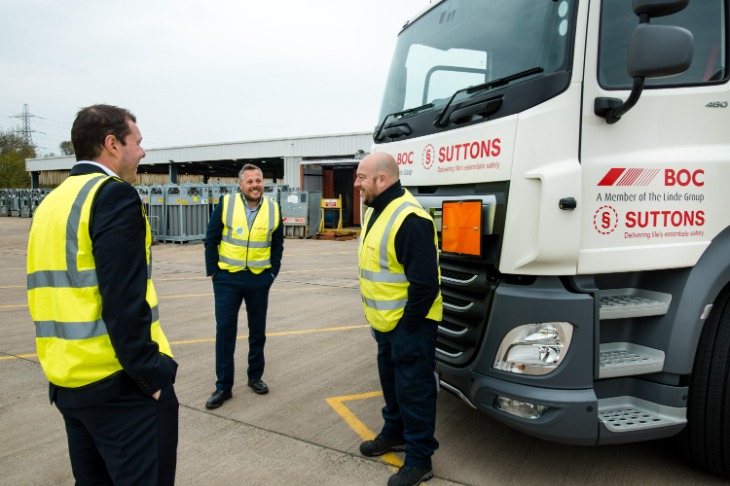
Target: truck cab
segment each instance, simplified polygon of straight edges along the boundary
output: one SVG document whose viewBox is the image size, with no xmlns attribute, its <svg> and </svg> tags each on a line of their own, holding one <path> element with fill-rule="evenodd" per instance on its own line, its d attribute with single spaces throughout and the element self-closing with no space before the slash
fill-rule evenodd
<svg viewBox="0 0 730 486">
<path fill-rule="evenodd" d="M 557 442 L 587 445 L 614 444 L 679 436 L 692 463 L 717 474 L 730 476 L 730 429 L 714 425 L 718 416 L 730 423 L 730 264 L 730 125 L 728 51 L 728 0 L 436 0 L 406 24 L 399 34 L 374 135 L 374 151 L 390 152 L 399 164 L 401 181 L 433 216 L 439 233 L 444 318 L 440 326 L 436 357 L 441 386 L 460 397 L 466 404 L 528 434 Z"/>
</svg>

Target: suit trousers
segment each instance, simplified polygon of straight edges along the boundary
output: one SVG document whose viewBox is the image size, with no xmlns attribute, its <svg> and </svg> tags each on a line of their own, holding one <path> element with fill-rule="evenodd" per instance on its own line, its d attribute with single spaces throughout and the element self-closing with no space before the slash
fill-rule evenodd
<svg viewBox="0 0 730 486">
<path fill-rule="evenodd" d="M 438 322 L 426 319 L 418 325 L 408 328 L 399 324 L 392 330 L 388 332 L 373 331 L 378 347 L 377 363 L 385 404 L 382 413 L 384 425 L 379 435 L 390 439 L 404 439 L 406 444 L 406 454 L 404 464 L 417 467 L 431 467 L 431 457 L 439 445 L 434 436 L 435 428 L 437 388 L 435 376 L 435 349 Z"/>
<path fill-rule="evenodd" d="M 268 269 L 258 274 L 249 271 L 231 272 L 222 270 L 216 273 L 213 281 L 215 301 L 216 333 L 216 389 L 226 391 L 233 388 L 235 367 L 234 360 L 238 328 L 238 317 L 241 305 L 245 301 L 248 324 L 248 342 L 249 346 L 247 375 L 249 379 L 259 380 L 263 377 L 265 363 L 264 348 L 266 340 L 266 321 L 269 293 L 274 277 Z"/>
<path fill-rule="evenodd" d="M 178 436 L 179 404 L 172 384 L 161 390 L 159 401 L 147 396 L 134 387 L 129 387 L 125 392 L 111 400 L 89 407 L 58 407 L 64 418 L 67 434 L 70 459 L 77 486 L 122 485 L 138 486 L 173 485 L 175 481 Z"/>
</svg>

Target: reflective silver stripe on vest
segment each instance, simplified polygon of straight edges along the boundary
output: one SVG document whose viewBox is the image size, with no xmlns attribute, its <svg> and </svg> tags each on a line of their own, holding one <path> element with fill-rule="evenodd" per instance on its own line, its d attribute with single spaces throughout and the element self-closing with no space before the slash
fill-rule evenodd
<svg viewBox="0 0 730 486">
<path fill-rule="evenodd" d="M 261 242 L 245 240 L 238 238 L 232 237 L 233 227 L 233 218 L 235 203 L 235 199 L 229 202 L 225 217 L 226 219 L 225 224 L 229 231 L 222 234 L 222 241 L 232 245 L 247 248 L 263 249 L 270 248 L 275 224 L 275 207 L 273 202 L 268 201 L 269 223 L 266 235 L 266 241 Z M 247 266 L 245 262 L 219 257 L 219 260 L 232 265 L 243 266 Z M 262 266 L 262 264 L 248 264 L 252 267 Z M 248 219 L 245 213 L 246 210 L 244 206 L 244 215 L 248 226 Z M 249 239 L 250 237 L 252 228 L 249 228 Z M 235 195 L 228 197 L 237 197 Z M 270 264 L 267 261 L 266 265 Z"/>
<path fill-rule="evenodd" d="M 36 321 L 36 338 L 57 338 L 69 340 L 80 340 L 107 335 L 108 333 L 105 322 L 101 319 L 89 322 L 69 322 L 47 321 Z M 159 313 L 158 306 L 151 308 L 152 322 L 159 321 Z"/>
<path fill-rule="evenodd" d="M 252 262 L 244 262 L 244 261 L 222 256 L 223 255 L 219 255 L 219 260 L 223 262 L 233 266 L 255 268 L 261 267 L 265 267 L 270 265 L 270 259 L 260 261 Z"/>
<path fill-rule="evenodd" d="M 363 297 L 363 300 L 368 308 L 374 309 L 380 311 L 386 311 L 402 309 L 406 306 L 407 299 L 400 300 L 386 301 L 380 301 L 367 298 Z"/>
<path fill-rule="evenodd" d="M 225 233 L 222 235 L 224 240 L 227 241 L 225 237 L 232 238 L 231 234 L 233 230 L 233 215 L 235 204 L 235 200 L 236 194 L 229 196 L 228 202 L 229 202 L 225 217 L 225 222 L 228 229 L 229 234 L 227 236 Z M 231 197 L 234 199 L 230 199 Z"/>
<path fill-rule="evenodd" d="M 227 235 L 223 235 L 221 240 L 232 245 L 241 247 L 250 248 L 268 248 L 272 245 L 270 240 L 263 242 L 253 242 L 237 238 L 232 237 Z"/>
<path fill-rule="evenodd" d="M 54 337 L 69 340 L 78 340 L 91 338 L 101 336 L 108 334 L 104 321 L 101 319 L 90 322 L 71 322 L 43 321 L 36 321 L 36 338 L 50 338 Z"/>
<path fill-rule="evenodd" d="M 360 276 L 369 281 L 383 283 L 404 283 L 408 281 L 404 274 L 398 274 L 387 272 L 380 271 L 376 272 L 367 270 L 361 270 Z"/>
<path fill-rule="evenodd" d="M 388 257 L 388 242 L 396 219 L 403 211 L 409 207 L 417 207 L 419 206 L 411 202 L 405 201 L 395 210 L 387 224 L 380 244 L 379 267 L 378 271 L 361 270 L 361 277 L 372 282 L 385 283 L 406 283 L 407 281 L 405 274 L 397 273 L 393 273 L 388 270 L 389 266 Z M 390 309 L 379 309 L 382 310 L 392 310 Z"/>
<path fill-rule="evenodd" d="M 37 288 L 50 287 L 81 288 L 93 287 L 98 285 L 96 270 L 87 270 L 76 272 L 70 275 L 68 271 L 59 270 L 57 271 L 38 271 L 31 274 L 27 275 L 27 286 L 28 290 L 33 290 Z"/>
<path fill-rule="evenodd" d="M 147 279 L 151 281 L 152 275 L 152 260 L 153 256 L 151 251 L 148 252 L 147 246 L 145 251 L 149 256 L 149 262 L 147 265 Z M 142 206 L 142 211 L 145 221 L 146 225 L 145 232 L 146 230 L 145 241 L 145 247 L 147 243 L 146 239 L 149 226 L 149 219 L 143 205 Z M 150 236 L 151 238 L 151 233 Z"/>
<path fill-rule="evenodd" d="M 81 210 L 91 190 L 96 183 L 108 176 L 101 175 L 91 179 L 83 185 L 72 205 L 66 227 L 66 259 L 67 271 L 38 271 L 28 275 L 27 280 L 28 290 L 47 287 L 56 288 L 85 288 L 98 286 L 98 281 L 95 270 L 77 271 L 77 260 L 79 248 L 78 233 L 81 217 Z M 35 321 L 36 331 L 36 338 L 49 338 L 54 337 L 71 340 L 87 339 L 108 334 L 107 328 L 103 319 L 88 322 Z M 157 306 L 151 309 L 152 322 L 159 320 L 159 312 Z M 151 261 L 147 268 L 147 274 L 151 275 Z"/>
<path fill-rule="evenodd" d="M 66 271 L 37 271 L 27 276 L 28 291 L 41 287 L 61 287 L 80 288 L 97 286 L 98 283 L 95 270 L 83 271 L 77 271 L 78 237 L 78 232 L 81 216 L 81 209 L 94 185 L 107 176 L 98 176 L 85 183 L 74 201 L 66 227 Z"/>
<path fill-rule="evenodd" d="M 255 268 L 266 267 L 271 266 L 271 262 L 269 258 L 265 260 L 259 260 L 252 262 L 251 261 L 247 262 L 249 268 Z"/>
</svg>

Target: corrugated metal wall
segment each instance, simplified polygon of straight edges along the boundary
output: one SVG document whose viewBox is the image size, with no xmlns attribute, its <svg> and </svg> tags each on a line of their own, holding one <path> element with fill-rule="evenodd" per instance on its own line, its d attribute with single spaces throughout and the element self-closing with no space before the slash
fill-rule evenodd
<svg viewBox="0 0 730 486">
<path fill-rule="evenodd" d="M 302 157 L 283 157 L 284 167 L 284 177 L 283 184 L 288 185 L 292 189 L 300 189 L 300 173 L 299 166 L 302 160 Z"/>
<path fill-rule="evenodd" d="M 172 160 L 176 163 L 223 160 L 255 159 L 272 157 L 295 158 L 331 157 L 353 155 L 362 152 L 369 153 L 373 142 L 371 132 L 359 133 L 252 141 L 205 145 L 152 149 L 146 150 L 146 156 L 140 165 L 167 164 Z M 70 170 L 76 160 L 72 155 L 68 157 L 54 157 L 26 160 L 26 171 Z M 299 185 L 298 179 L 295 185 Z"/>
<path fill-rule="evenodd" d="M 69 175 L 69 170 L 61 171 L 44 171 L 40 173 L 39 182 L 41 187 L 55 187 L 61 184 Z M 170 183 L 168 174 L 156 174 L 138 173 L 135 185 L 162 185 Z M 178 175 L 178 184 L 192 183 L 203 184 L 203 176 L 199 175 L 185 175 Z M 237 178 L 233 177 L 220 177 L 210 181 L 210 183 L 229 184 L 237 184 Z"/>
<path fill-rule="evenodd" d="M 303 185 L 302 190 L 304 191 L 323 192 L 323 175 L 321 166 L 317 165 L 304 165 L 302 168 Z"/>
</svg>

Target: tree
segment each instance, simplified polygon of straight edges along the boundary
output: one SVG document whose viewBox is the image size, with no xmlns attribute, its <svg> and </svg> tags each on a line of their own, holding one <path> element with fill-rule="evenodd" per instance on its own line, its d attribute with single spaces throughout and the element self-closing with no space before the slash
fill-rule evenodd
<svg viewBox="0 0 730 486">
<path fill-rule="evenodd" d="M 73 155 L 75 154 L 73 146 L 71 141 L 64 141 L 59 144 L 59 147 L 61 151 L 61 153 L 67 156 Z"/>
<path fill-rule="evenodd" d="M 25 158 L 36 158 L 36 149 L 33 144 L 15 133 L 11 132 L 4 132 L 0 131 L 0 187 L 17 188 L 21 188 L 30 187 L 30 175 L 25 168 Z"/>
</svg>

